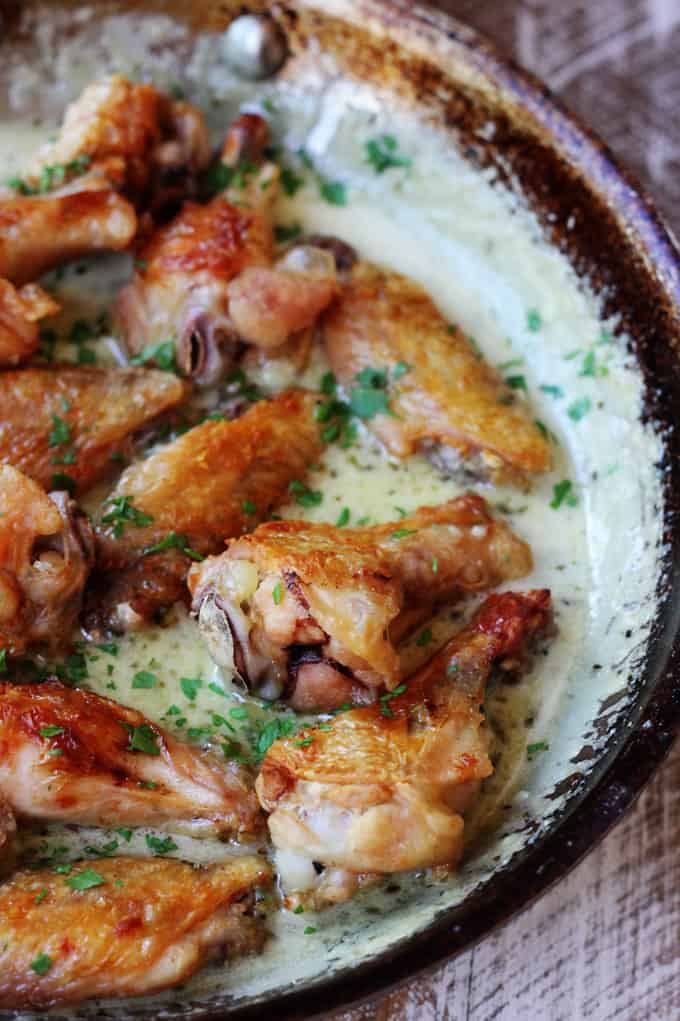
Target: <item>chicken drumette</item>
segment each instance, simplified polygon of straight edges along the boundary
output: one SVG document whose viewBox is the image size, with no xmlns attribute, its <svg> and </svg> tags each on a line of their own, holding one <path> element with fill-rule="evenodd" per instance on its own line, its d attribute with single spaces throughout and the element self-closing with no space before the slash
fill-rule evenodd
<svg viewBox="0 0 680 1021">
<path fill-rule="evenodd" d="M 374 702 L 383 686 L 395 688 L 400 676 L 397 641 L 442 603 L 528 573 L 532 565 L 530 549 L 505 524 L 494 519 L 480 496 L 468 494 L 439 507 L 426 507 L 395 523 L 352 529 L 295 521 L 269 522 L 230 544 L 226 552 L 192 568 L 189 581 L 200 626 L 216 662 L 238 674 L 261 695 L 270 699 L 285 693 L 297 710 L 330 710 L 347 701 Z"/>
<path fill-rule="evenodd" d="M 440 650 L 432 660 L 376 705 L 354 708 L 321 725 L 275 742 L 265 756 L 256 787 L 263 808 L 270 813 L 269 828 L 275 847 L 329 867 L 333 881 L 316 883 L 310 870 L 311 897 L 327 896 L 347 896 L 367 874 L 379 874 L 438 865 L 456 866 L 463 849 L 463 813 L 484 778 L 492 774 L 484 716 L 480 710 L 491 669 L 518 670 L 531 639 L 546 628 L 551 603 L 548 591 L 490 595 L 469 625 Z"/>
<path fill-rule="evenodd" d="M 177 362 L 183 372 L 199 383 L 213 383 L 231 367 L 243 346 L 249 343 L 268 350 L 278 349 L 292 337 L 302 336 L 337 292 L 335 262 L 330 252 L 312 245 L 300 245 L 275 263 L 272 210 L 278 192 L 279 168 L 262 157 L 269 137 L 265 120 L 253 114 L 242 114 L 229 130 L 215 177 L 224 189 L 203 205 L 188 201 L 176 218 L 155 232 L 139 252 L 138 269 L 132 282 L 120 293 L 117 318 L 132 354 L 174 336 Z"/>
</svg>

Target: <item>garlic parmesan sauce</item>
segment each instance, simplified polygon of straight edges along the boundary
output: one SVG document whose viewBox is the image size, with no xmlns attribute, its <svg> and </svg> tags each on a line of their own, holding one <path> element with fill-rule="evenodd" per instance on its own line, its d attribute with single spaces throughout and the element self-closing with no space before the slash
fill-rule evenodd
<svg viewBox="0 0 680 1021">
<path fill-rule="evenodd" d="M 0 127 L 0 177 L 18 176 L 28 155 L 53 133 L 63 107 L 91 80 L 110 68 L 181 90 L 207 113 L 217 141 L 242 104 L 267 116 L 284 162 L 302 182 L 294 194 L 282 196 L 277 212 L 279 225 L 336 235 L 356 247 L 361 256 L 408 274 L 424 285 L 450 320 L 460 325 L 527 403 L 552 441 L 555 467 L 528 492 L 445 477 L 420 455 L 401 463 L 390 460 L 361 425 L 355 445 L 346 450 L 332 443 L 305 481 L 323 497 L 312 509 L 288 502 L 281 515 L 334 523 L 343 511 L 350 524 L 392 521 L 424 504 L 439 504 L 473 485 L 532 547 L 536 569 L 514 588 L 548 587 L 554 596 L 557 630 L 520 684 L 496 683 L 486 701 L 496 768 L 468 822 L 469 857 L 457 874 L 447 879 L 406 875 L 319 915 L 275 914 L 270 921 L 273 937 L 261 957 L 204 970 L 182 994 L 202 1002 L 225 991 L 234 998 L 249 997 L 347 967 L 418 930 L 465 895 L 543 829 L 561 802 L 555 787 L 580 768 L 572 761 L 586 744 L 597 752 L 607 734 L 591 727 L 604 699 L 632 692 L 654 605 L 661 535 L 658 437 L 640 422 L 642 380 L 614 323 L 601 321 L 597 299 L 544 238 L 531 212 L 494 182 L 493 175 L 473 170 L 449 142 L 377 93 L 334 76 L 332 66 L 317 58 L 296 57 L 281 84 L 247 85 L 234 79 L 224 61 L 221 37 L 207 34 L 190 41 L 184 28 L 161 16 L 127 17 L 97 14 L 94 7 L 78 9 L 67 41 L 58 40 L 59 12 L 24 15 L 33 35 L 29 61 L 18 47 L 3 55 L 4 122 Z M 81 684 L 139 709 L 176 735 L 220 751 L 230 740 L 256 741 L 263 724 L 276 713 L 250 698 L 212 663 L 193 620 L 178 606 L 167 625 L 98 645 L 84 643 L 77 666 Z M 74 320 L 95 325 L 132 269 L 129 257 L 85 261 L 51 275 L 49 282 L 65 309 L 55 323 L 58 356 L 75 360 L 82 347 L 68 340 Z M 151 854 L 146 832 L 71 831 L 54 826 L 26 838 L 33 854 L 54 862 L 93 852 Z M 404 672 L 410 672 L 462 624 L 459 610 L 442 609 L 424 641 L 422 628 L 403 649 Z M 296 382 L 315 388 L 327 367 L 317 351 L 301 381 L 280 364 L 250 377 L 268 392 Z M 198 863 L 236 853 L 230 845 L 175 836 L 172 854 Z M 124 362 L 123 350 L 99 319 L 85 345 L 101 365 Z M 369 142 L 398 154 L 400 164 L 378 171 Z M 158 1017 L 176 994 L 156 997 Z M 90 510 L 106 494 L 98 491 L 87 500 Z"/>
</svg>

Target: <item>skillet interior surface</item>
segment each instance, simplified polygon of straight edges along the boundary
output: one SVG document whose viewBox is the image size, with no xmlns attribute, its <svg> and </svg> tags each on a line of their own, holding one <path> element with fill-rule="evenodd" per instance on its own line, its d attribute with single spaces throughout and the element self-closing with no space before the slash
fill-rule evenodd
<svg viewBox="0 0 680 1021">
<path fill-rule="evenodd" d="M 347 104 L 371 126 L 388 111 L 403 126 L 402 141 L 416 120 L 428 137 L 442 139 L 458 155 L 451 176 L 464 167 L 502 195 L 510 218 L 528 217 L 530 237 L 558 252 L 599 319 L 609 325 L 617 351 L 610 375 L 637 381 L 613 415 L 619 423 L 623 455 L 630 463 L 602 485 L 604 468 L 596 430 L 581 440 L 580 470 L 588 475 L 587 547 L 593 566 L 593 618 L 581 658 L 570 663 L 570 678 L 560 696 L 548 750 L 522 784 L 524 800 L 515 798 L 493 833 L 481 832 L 458 879 L 402 887 L 383 915 L 384 902 L 368 897 L 353 911 L 337 911 L 320 951 L 310 952 L 311 966 L 276 961 L 271 974 L 249 979 L 246 961 L 226 977 L 151 1000 L 82 1007 L 75 1015 L 105 1017 L 254 1017 L 269 1013 L 279 1019 L 311 1016 L 376 992 L 467 946 L 526 903 L 573 865 L 624 811 L 670 746 L 680 704 L 677 633 L 680 620 L 678 502 L 680 498 L 680 350 L 680 270 L 675 249 L 652 206 L 604 147 L 566 113 L 541 85 L 499 57 L 477 34 L 445 17 L 406 3 L 335 0 L 290 4 L 194 2 L 189 13 L 181 3 L 97 3 L 97 24 L 111 30 L 117 12 L 175 18 L 179 34 L 167 44 L 169 52 L 195 56 L 193 33 L 204 51 L 204 69 L 220 57 L 220 35 L 236 13 L 268 10 L 286 33 L 291 53 L 278 78 L 283 91 L 324 96 L 325 111 L 310 101 L 307 115 L 318 134 L 329 133 L 333 108 Z M 5 52 L 46 54 L 55 41 L 67 45 L 94 21 L 69 4 L 5 5 Z M 27 77 L 15 96 L 4 80 L 0 92 L 8 106 L 29 108 L 37 86 Z M 29 16 L 32 8 L 56 12 L 53 35 Z M 149 49 L 165 74 L 165 45 L 162 31 Z M 251 86 L 230 81 L 233 105 L 249 99 Z"/>
</svg>

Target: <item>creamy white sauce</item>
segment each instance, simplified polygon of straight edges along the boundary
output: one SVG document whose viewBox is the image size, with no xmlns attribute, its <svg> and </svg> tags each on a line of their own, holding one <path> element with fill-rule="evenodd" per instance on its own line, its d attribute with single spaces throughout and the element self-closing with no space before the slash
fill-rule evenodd
<svg viewBox="0 0 680 1021">
<path fill-rule="evenodd" d="M 570 761 L 583 745 L 601 700 L 634 680 L 634 649 L 653 614 L 660 526 L 657 437 L 639 422 L 642 383 L 619 338 L 599 318 L 597 300 L 574 276 L 566 260 L 544 242 L 533 216 L 483 174 L 473 171 L 445 141 L 369 91 L 327 78 L 318 61 L 301 59 L 281 88 L 237 84 L 223 64 L 219 37 L 203 36 L 185 60 L 184 32 L 165 18 L 138 18 L 132 33 L 125 18 L 96 18 L 93 9 L 80 14 L 81 27 L 70 42 L 56 45 L 53 19 L 42 16 L 37 31 L 38 59 L 27 62 L 10 53 L 3 73 L 9 83 L 7 121 L 0 129 L 0 177 L 11 177 L 52 130 L 61 107 L 105 67 L 150 76 L 162 86 L 178 80 L 210 116 L 217 139 L 240 103 L 271 97 L 273 130 L 292 152 L 304 145 L 323 175 L 346 183 L 348 204 L 335 207 L 322 200 L 313 174 L 294 198 L 280 200 L 278 221 L 338 235 L 356 246 L 362 256 L 411 275 L 429 290 L 446 316 L 461 325 L 503 374 L 525 377 L 529 406 L 554 439 L 555 468 L 526 494 L 501 487 L 475 486 L 533 547 L 536 570 L 513 587 L 549 586 L 555 602 L 558 632 L 520 686 L 496 685 L 486 701 L 498 765 L 468 826 L 472 836 L 493 825 L 493 838 L 474 841 L 461 872 L 447 881 L 400 877 L 396 896 L 374 891 L 314 918 L 280 914 L 272 923 L 276 935 L 260 958 L 239 962 L 229 969 L 208 969 L 191 984 L 191 996 L 206 1000 L 222 989 L 239 998 L 318 976 L 379 951 L 428 923 L 441 909 L 457 902 L 529 839 L 521 826 L 527 817 L 542 822 L 560 803 L 545 799 L 556 783 L 577 768 Z M 135 706 L 176 734 L 215 747 L 234 736 L 248 744 L 248 730 L 269 713 L 239 691 L 212 663 L 192 621 L 180 610 L 168 627 L 131 635 L 115 642 L 116 654 L 86 647 L 87 684 L 101 693 Z M 306 481 L 324 494 L 319 507 L 284 506 L 282 515 L 334 522 L 346 506 L 352 523 L 389 521 L 424 504 L 437 504 L 463 491 L 468 485 L 442 476 L 423 457 L 392 463 L 364 428 L 350 452 L 331 445 Z M 130 260 L 116 258 L 82 263 L 52 282 L 67 306 L 56 327 L 63 334 L 78 317 L 92 321 L 111 305 Z M 142 830 L 130 840 L 90 830 L 80 835 L 52 827 L 43 838 L 67 856 L 118 839 L 120 852 L 149 853 Z M 365 159 L 364 142 L 385 131 L 394 135 L 413 166 L 376 175 Z M 214 860 L 234 851 L 224 845 L 178 837 L 176 854 L 193 861 Z M 435 647 L 461 624 L 444 609 L 432 626 Z M 88 343 L 103 364 L 121 358 L 114 341 L 109 337 Z M 577 502 L 552 508 L 555 485 L 570 479 Z M 403 650 L 405 672 L 428 655 L 415 638 Z M 326 367 L 317 353 L 302 382 L 315 387 Z M 134 687 L 138 671 L 154 674 L 152 688 Z M 200 679 L 193 698 L 183 692 L 181 678 Z M 611 667 L 630 656 L 631 680 Z M 527 746 L 540 742 L 550 747 L 528 761 Z M 290 382 L 270 375 L 260 380 L 269 389 Z M 250 723 L 229 714 L 246 706 Z M 72 358 L 77 349 L 65 344 L 57 353 Z M 26 126 L 27 110 L 44 123 Z M 214 721 L 225 717 L 238 733 Z M 43 75 L 55 83 L 46 94 Z"/>
</svg>

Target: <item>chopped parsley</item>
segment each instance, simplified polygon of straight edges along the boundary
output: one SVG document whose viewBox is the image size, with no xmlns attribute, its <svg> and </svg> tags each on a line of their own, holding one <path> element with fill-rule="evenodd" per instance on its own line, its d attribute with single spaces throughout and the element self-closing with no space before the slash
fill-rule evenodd
<svg viewBox="0 0 680 1021">
<path fill-rule="evenodd" d="M 39 891 L 34 900 L 34 904 L 38 905 L 42 903 L 48 895 L 48 888 L 44 888 Z"/>
<path fill-rule="evenodd" d="M 302 232 L 302 226 L 298 223 L 293 223 L 289 225 L 276 225 L 274 228 L 274 234 L 275 238 L 278 243 L 285 243 L 293 240 L 300 236 Z"/>
<path fill-rule="evenodd" d="M 67 878 L 64 883 L 75 891 L 83 891 L 103 885 L 106 881 L 102 875 L 91 868 L 86 868 L 85 870 Z"/>
<path fill-rule="evenodd" d="M 317 930 L 316 928 L 312 926 L 307 926 L 303 931 L 305 935 L 309 935 L 314 934 L 318 931 Z"/>
<path fill-rule="evenodd" d="M 351 513 L 349 507 L 344 507 L 341 511 L 336 521 L 336 527 L 345 527 L 349 522 Z"/>
<path fill-rule="evenodd" d="M 102 518 L 102 523 L 114 525 L 112 531 L 115 538 L 120 538 L 128 525 L 135 527 L 145 527 L 153 523 L 153 517 L 141 511 L 133 506 L 132 498 L 128 496 L 112 497 L 106 503 L 112 508 Z"/>
<path fill-rule="evenodd" d="M 292 480 L 289 485 L 289 493 L 295 497 L 295 501 L 301 506 L 306 507 L 311 507 L 318 506 L 323 501 L 323 494 L 319 491 L 310 489 L 298 480 Z"/>
<path fill-rule="evenodd" d="M 158 676 L 148 671 L 142 670 L 135 673 L 132 682 L 132 689 L 150 689 L 155 687 L 158 682 Z"/>
<path fill-rule="evenodd" d="M 568 506 L 573 507 L 577 505 L 578 501 L 577 496 L 574 494 L 572 480 L 565 479 L 554 485 L 553 490 L 553 497 L 550 503 L 551 509 L 557 509 L 564 503 Z"/>
<path fill-rule="evenodd" d="M 297 174 L 289 167 L 282 167 L 280 174 L 280 183 L 283 190 L 286 195 L 291 197 L 295 195 L 299 189 L 303 186 L 304 182 L 303 178 Z"/>
<path fill-rule="evenodd" d="M 104 642 L 106 643 L 101 643 L 96 646 L 98 649 L 114 657 L 118 655 L 118 645 L 114 642 Z"/>
<path fill-rule="evenodd" d="M 382 134 L 376 138 L 368 140 L 364 146 L 367 162 L 371 164 L 378 175 L 392 168 L 409 168 L 412 164 L 411 159 L 399 152 L 397 140 L 392 134 Z"/>
<path fill-rule="evenodd" d="M 119 847 L 119 842 L 114 839 L 100 847 L 92 845 L 89 845 L 84 848 L 86 854 L 100 857 L 111 857 L 116 853 Z"/>
<path fill-rule="evenodd" d="M 284 597 L 284 592 L 283 585 L 281 579 L 275 585 L 272 591 L 272 598 L 275 605 L 280 605 Z"/>
<path fill-rule="evenodd" d="M 320 383 L 320 390 L 327 396 L 332 396 L 335 394 L 337 387 L 337 381 L 334 373 L 329 371 L 322 376 Z"/>
<path fill-rule="evenodd" d="M 62 734 L 65 732 L 63 727 L 55 725 L 48 725 L 40 728 L 39 733 L 41 737 L 46 738 L 54 737 Z"/>
<path fill-rule="evenodd" d="M 579 376 L 584 377 L 600 377 L 608 375 L 609 369 L 604 365 L 598 365 L 595 352 L 591 351 L 585 355 L 579 372 Z"/>
<path fill-rule="evenodd" d="M 542 326 L 542 319 L 538 310 L 532 307 L 527 314 L 527 326 L 530 332 L 538 332 Z"/>
<path fill-rule="evenodd" d="M 178 549 L 192 560 L 199 562 L 205 559 L 202 555 L 190 547 L 186 536 L 172 531 L 163 539 L 142 551 L 142 557 L 171 549 Z"/>
<path fill-rule="evenodd" d="M 564 398 L 564 391 L 560 386 L 554 385 L 545 384 L 541 384 L 539 388 L 543 392 L 547 394 L 555 399 Z"/>
<path fill-rule="evenodd" d="M 148 848 L 156 855 L 163 855 L 178 850 L 178 846 L 171 836 L 162 839 L 152 835 L 146 834 L 145 839 Z"/>
<path fill-rule="evenodd" d="M 416 642 L 416 646 L 423 647 L 431 643 L 433 637 L 432 632 L 430 628 L 426 628 L 419 636 Z"/>
<path fill-rule="evenodd" d="M 399 540 L 406 537 L 417 533 L 417 529 L 400 528 L 391 533 L 390 538 L 394 540 Z"/>
<path fill-rule="evenodd" d="M 178 372 L 175 356 L 175 343 L 174 338 L 154 345 L 148 345 L 137 355 L 130 359 L 131 365 L 142 365 L 152 361 L 156 364 L 159 369 L 167 371 Z"/>
<path fill-rule="evenodd" d="M 324 200 L 330 204 L 338 206 L 343 206 L 347 204 L 347 189 L 345 183 L 337 180 L 333 180 L 327 177 L 318 170 L 315 166 L 312 159 L 303 148 L 297 152 L 301 161 L 306 168 L 312 172 L 316 181 L 319 193 Z"/>
<path fill-rule="evenodd" d="M 30 964 L 31 969 L 39 976 L 44 976 L 49 972 L 52 966 L 53 962 L 51 957 L 45 953 L 41 952 Z"/>
<path fill-rule="evenodd" d="M 394 715 L 388 704 L 391 700 L 405 693 L 407 689 L 407 685 L 405 683 L 401 683 L 390 692 L 388 692 L 382 695 L 379 700 L 381 704 L 380 709 L 381 715 L 388 718 Z"/>
<path fill-rule="evenodd" d="M 567 409 L 567 413 L 572 420 L 576 422 L 580 421 L 591 409 L 592 405 L 590 398 L 586 397 L 583 397 L 572 402 Z"/>
<path fill-rule="evenodd" d="M 298 915 L 304 913 L 304 908 L 302 904 L 298 904 L 294 909 L 292 913 Z"/>
<path fill-rule="evenodd" d="M 3 674 L 7 672 L 7 649 L 0 649 L 0 674 Z"/>
<path fill-rule="evenodd" d="M 195 678 L 181 677 L 179 683 L 183 693 L 188 700 L 192 701 L 196 699 L 199 689 L 203 686 L 203 682 L 202 678 Z"/>
<path fill-rule="evenodd" d="M 505 382 L 512 390 L 524 390 L 526 393 L 528 389 L 525 376 L 521 374 L 506 376 Z"/>
<path fill-rule="evenodd" d="M 276 740 L 289 736 L 295 728 L 295 721 L 278 717 L 264 724 L 256 740 L 255 750 L 258 757 L 263 757 Z"/>
<path fill-rule="evenodd" d="M 542 741 L 527 745 L 527 754 L 530 759 L 538 753 L 545 751 L 549 749 L 549 745 L 546 741 Z"/>
<path fill-rule="evenodd" d="M 116 833 L 123 838 L 125 842 L 129 843 L 132 837 L 133 829 L 125 828 L 116 828 Z"/>
<path fill-rule="evenodd" d="M 225 690 L 215 683 L 211 682 L 208 686 L 209 690 L 210 690 L 215 694 L 223 697 L 227 697 Z"/>
<path fill-rule="evenodd" d="M 433 573 L 437 573 L 438 571 L 438 558 L 436 557 L 432 557 L 431 562 L 431 568 Z"/>
<path fill-rule="evenodd" d="M 257 509 L 256 504 L 252 501 L 247 499 L 242 502 L 242 508 L 245 514 L 252 515 L 256 513 Z"/>
<path fill-rule="evenodd" d="M 125 725 L 129 733 L 129 741 L 126 749 L 155 756 L 160 756 L 160 751 L 157 734 L 149 724 L 142 724 L 138 726 L 133 726 Z"/>
<path fill-rule="evenodd" d="M 390 414 L 389 397 L 387 390 L 388 382 L 388 373 L 386 369 L 366 367 L 355 375 L 355 382 L 350 392 L 350 399 L 349 403 L 351 412 L 362 420 L 368 420 L 382 413 Z"/>
<path fill-rule="evenodd" d="M 65 445 L 71 441 L 71 430 L 69 424 L 57 414 L 52 414 L 52 427 L 48 437 L 48 443 L 50 447 Z"/>
</svg>

